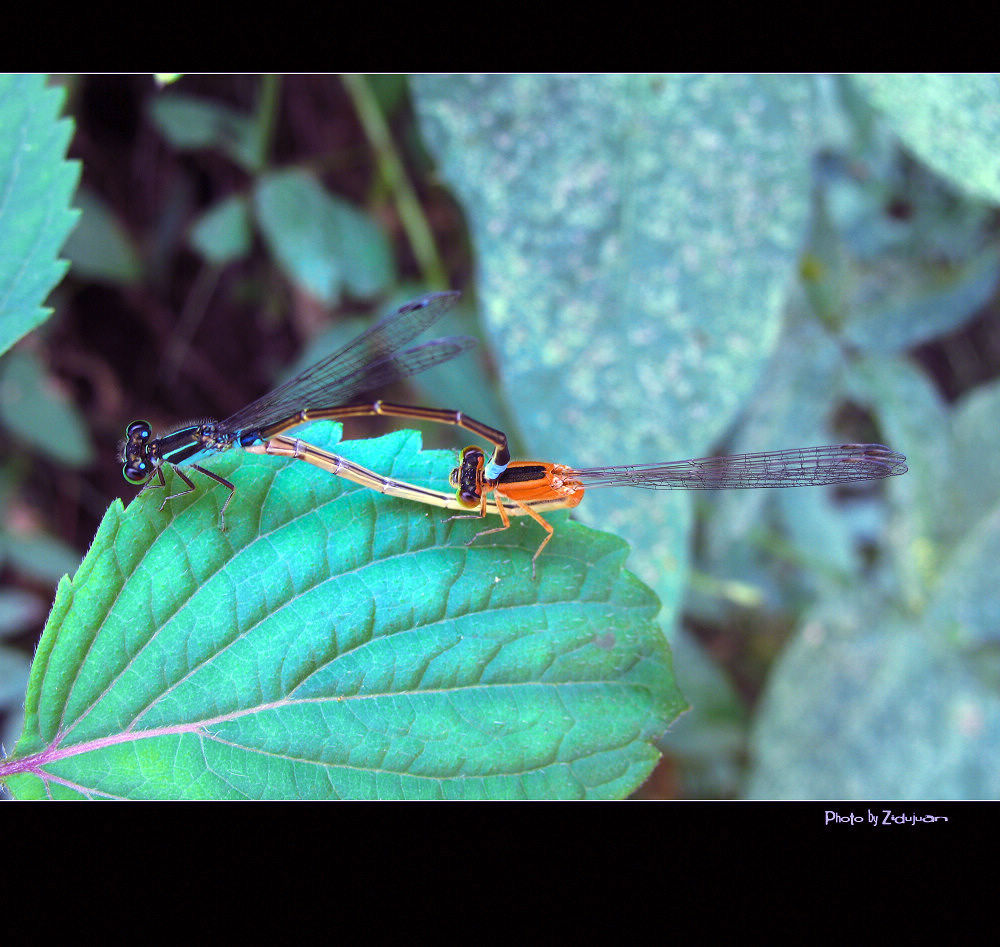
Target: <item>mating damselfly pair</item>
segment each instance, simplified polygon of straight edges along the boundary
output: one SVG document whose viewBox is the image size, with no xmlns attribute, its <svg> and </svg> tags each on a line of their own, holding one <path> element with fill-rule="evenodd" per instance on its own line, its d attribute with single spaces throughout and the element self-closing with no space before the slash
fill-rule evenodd
<svg viewBox="0 0 1000 947">
<path fill-rule="evenodd" d="M 298 459 L 382 493 L 478 517 L 498 514 L 502 525 L 479 532 L 474 538 L 509 528 L 510 516 L 529 515 L 547 532 L 532 559 L 532 567 L 554 532 L 541 513 L 578 506 L 588 488 L 626 485 L 650 490 L 778 488 L 827 485 L 879 479 L 907 472 L 906 457 L 881 444 L 846 444 L 708 457 L 661 463 L 577 468 L 559 463 L 511 460 L 505 433 L 456 411 L 383 402 L 349 403 L 362 394 L 391 384 L 455 357 L 476 344 L 469 337 L 445 337 L 404 348 L 456 303 L 458 292 L 428 294 L 397 309 L 346 345 L 226 419 L 187 425 L 155 438 L 147 421 L 131 422 L 121 449 L 124 478 L 143 489 L 166 488 L 163 467 L 171 467 L 187 488 L 165 497 L 162 504 L 194 491 L 195 485 L 182 468 L 187 465 L 230 490 L 220 512 L 220 528 L 225 529 L 225 512 L 237 487 L 200 464 L 213 454 L 232 449 Z M 430 421 L 461 427 L 491 443 L 491 456 L 478 447 L 466 447 L 450 477 L 453 494 L 386 477 L 285 433 L 301 424 L 322 419 L 342 419 L 368 415 L 381 415 Z"/>
</svg>

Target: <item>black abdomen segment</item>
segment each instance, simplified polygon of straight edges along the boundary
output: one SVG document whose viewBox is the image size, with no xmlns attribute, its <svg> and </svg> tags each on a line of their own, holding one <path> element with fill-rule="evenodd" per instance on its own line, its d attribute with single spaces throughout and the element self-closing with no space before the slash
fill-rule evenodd
<svg viewBox="0 0 1000 947">
<path fill-rule="evenodd" d="M 548 466 L 540 464 L 520 463 L 512 467 L 507 468 L 498 479 L 497 484 L 505 484 L 546 479 L 548 475 Z"/>
</svg>

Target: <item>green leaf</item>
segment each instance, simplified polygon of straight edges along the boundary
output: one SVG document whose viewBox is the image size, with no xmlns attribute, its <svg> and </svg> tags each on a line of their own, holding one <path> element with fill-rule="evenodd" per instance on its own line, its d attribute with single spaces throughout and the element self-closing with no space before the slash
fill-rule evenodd
<svg viewBox="0 0 1000 947">
<path fill-rule="evenodd" d="M 77 569 L 80 563 L 80 554 L 70 546 L 50 535 L 39 531 L 27 533 L 4 530 L 0 532 L 0 551 L 5 559 L 15 568 L 24 575 L 54 585 L 64 576 Z"/>
<path fill-rule="evenodd" d="M 141 262 L 129 236 L 106 203 L 86 188 L 81 187 L 74 199 L 74 204 L 82 213 L 80 223 L 66 242 L 64 250 L 76 274 L 82 277 L 127 285 L 136 284 L 142 273 Z"/>
<path fill-rule="evenodd" d="M 850 347 L 870 352 L 895 353 L 959 328 L 990 300 L 1000 278 L 1000 254 L 990 207 L 957 194 L 932 173 L 901 154 L 897 145 L 886 158 L 857 147 L 839 155 L 826 157 L 817 185 L 812 240 L 800 269 L 811 302 L 827 324 L 841 330 Z"/>
<path fill-rule="evenodd" d="M 57 119 L 64 99 L 64 90 L 46 88 L 43 76 L 0 75 L 0 196 L 0 247 L 0 354 L 52 314 L 42 303 L 67 270 L 68 264 L 57 257 L 79 214 L 68 206 L 79 177 L 80 163 L 65 161 L 66 149 L 73 130 L 72 121 Z"/>
<path fill-rule="evenodd" d="M 478 256 L 480 299 L 512 415 L 534 454 L 578 465 L 666 461 L 705 453 L 731 423 L 776 345 L 783 298 L 802 244 L 809 204 L 812 84 L 808 78 L 753 76 L 496 76 L 419 76 L 412 83 L 424 140 L 467 214 Z M 636 550 L 637 569 L 673 608 L 684 576 L 690 517 L 687 501 L 634 491 L 606 491 L 591 498 L 581 516 L 627 535 Z"/>
<path fill-rule="evenodd" d="M 839 327 L 848 304 L 852 275 L 849 257 L 840 234 L 835 227 L 828 208 L 828 198 L 825 190 L 817 186 L 814 191 L 812 216 L 808 238 L 799 267 L 802 286 L 812 308 L 825 324 L 834 328 Z"/>
<path fill-rule="evenodd" d="M 966 193 L 995 204 L 1000 202 L 1000 111 L 996 108 L 1000 95 L 1000 77 L 996 74 L 917 74 L 871 74 L 854 76 L 853 80 L 872 105 L 883 113 L 903 142 L 917 157 Z"/>
<path fill-rule="evenodd" d="M 301 170 L 289 170 L 262 176 L 258 181 L 254 196 L 256 215 L 262 231 L 275 256 L 292 281 L 321 301 L 330 304 L 336 302 L 345 288 L 353 295 L 361 297 L 374 295 L 388 287 L 393 277 L 391 246 L 375 222 L 342 200 L 327 193 L 313 176 Z"/>
<path fill-rule="evenodd" d="M 684 705 L 673 682 L 669 651 L 654 618 L 659 607 L 654 595 L 621 567 L 627 550 L 620 540 L 554 516 L 555 536 L 540 559 L 537 582 L 531 579 L 530 560 L 542 532 L 533 521 L 468 542 L 483 524 L 361 488 L 303 463 L 233 451 L 216 459 L 211 469 L 238 486 L 221 533 L 217 515 L 227 491 L 193 472 L 198 488 L 157 512 L 163 491 L 148 490 L 126 509 L 112 505 L 78 574 L 61 584 L 31 672 L 24 734 L 0 773 L 18 798 L 431 798 L 622 797 L 638 786 L 658 760 L 654 742 Z M 419 437 L 411 432 L 337 445 L 339 424 L 302 428 L 299 436 L 394 476 L 433 485 L 444 482 L 455 455 L 418 452 Z"/>
<path fill-rule="evenodd" d="M 749 795 L 765 798 L 995 798 L 1000 792 L 1000 700 L 997 696 L 1000 605 L 1000 505 L 996 505 L 977 523 L 968 525 L 962 541 L 955 547 L 933 542 L 922 531 L 933 510 L 920 494 L 933 488 L 932 466 L 942 462 L 939 508 L 948 516 L 955 483 L 948 489 L 944 479 L 960 482 L 958 470 L 974 479 L 995 479 L 958 459 L 954 471 L 935 454 L 947 453 L 947 430 L 940 427 L 910 453 L 917 474 L 912 485 L 903 478 L 892 483 L 897 492 L 913 490 L 903 501 L 893 531 L 904 540 L 903 566 L 918 559 L 920 595 L 909 595 L 923 615 L 908 624 L 868 588 L 857 586 L 813 611 L 773 672 L 759 713 L 754 739 L 756 764 Z M 914 418 L 923 416 L 919 389 L 900 372 L 890 379 L 913 404 Z"/>
<path fill-rule="evenodd" d="M 899 526 L 888 534 L 901 568 L 900 598 L 913 610 L 922 608 L 954 535 L 950 523 L 953 493 L 962 489 L 962 471 L 957 478 L 950 469 L 949 425 L 946 406 L 932 381 L 909 360 L 871 357 L 852 362 L 846 375 L 846 389 L 859 404 L 878 404 L 881 429 L 888 443 L 908 456 L 908 473 L 902 477 L 893 478 L 886 485 L 899 516 Z"/>
<path fill-rule="evenodd" d="M 235 195 L 219 202 L 204 213 L 191 229 L 191 243 L 209 262 L 221 265 L 243 257 L 249 252 L 252 236 L 249 205 L 247 199 L 240 195 Z"/>
<path fill-rule="evenodd" d="M 17 351 L 8 354 L 0 367 L 0 420 L 8 431 L 40 453 L 72 467 L 84 467 L 92 463 L 95 453 L 86 424 L 72 402 L 50 381 L 37 357 L 27 352 Z"/>
<path fill-rule="evenodd" d="M 959 542 L 1000 503 L 1000 480 L 996 473 L 1000 468 L 1000 439 L 992 436 L 1000 410 L 1000 382 L 994 382 L 974 389 L 955 404 L 951 419 L 951 439 L 940 467 L 936 468 L 940 499 L 930 514 L 939 513 L 940 527 L 938 534 L 949 547 Z"/>
<path fill-rule="evenodd" d="M 30 665 L 26 656 L 20 651 L 0 645 L 0 707 L 6 716 L 0 735 L 0 745 L 5 748 L 13 745 L 23 727 L 24 711 L 24 695 L 29 676 Z M 0 786 L 0 796 L 6 795 Z"/>
<path fill-rule="evenodd" d="M 177 93 L 160 95 L 152 101 L 151 116 L 154 123 L 173 146 L 179 149 L 194 149 L 211 148 L 218 149 L 251 173 L 261 168 L 260 140 L 254 118 L 215 102 Z"/>
<path fill-rule="evenodd" d="M 24 654 L 11 648 L 0 646 L 0 708 L 7 708 L 13 705 L 19 705 L 23 703 L 23 696 L 29 673 L 29 663 Z"/>
<path fill-rule="evenodd" d="M 892 266 L 893 261 L 883 260 L 860 286 L 859 303 L 846 327 L 845 340 L 865 352 L 896 353 L 956 329 L 969 320 L 992 298 L 1000 281 L 1000 261 L 997 247 L 991 247 L 962 265 L 917 267 L 910 261 Z"/>
<path fill-rule="evenodd" d="M 924 616 L 925 624 L 963 645 L 1000 645 L 1000 510 L 999 503 L 967 536 L 948 559 L 934 588 L 934 593 Z"/>
<path fill-rule="evenodd" d="M 970 663 L 948 644 L 940 629 L 916 629 L 903 623 L 866 595 L 841 599 L 810 615 L 772 673 L 758 716 L 752 744 L 755 764 L 747 795 L 752 798 L 785 799 L 995 799 L 1000 793 L 1000 698 L 979 679 Z"/>
<path fill-rule="evenodd" d="M 791 314 L 774 355 L 749 404 L 738 437 L 728 447 L 735 452 L 760 450 L 764 447 L 778 449 L 828 442 L 823 420 L 831 411 L 831 398 L 837 390 L 837 380 L 843 364 L 842 352 L 819 325 L 804 318 L 800 309 L 795 308 Z M 743 555 L 752 552 L 747 538 L 764 519 L 763 511 L 778 502 L 774 491 L 735 490 L 722 493 L 714 500 L 705 543 L 711 559 L 723 561 L 731 554 Z"/>
<path fill-rule="evenodd" d="M 746 713 L 730 682 L 697 641 L 681 626 L 671 643 L 672 653 L 684 684 L 684 690 L 692 705 L 692 709 L 680 717 L 659 743 L 663 749 L 684 760 L 685 795 L 700 797 L 732 797 L 739 787 L 742 761 L 745 756 L 746 732 Z"/>
<path fill-rule="evenodd" d="M 0 592 L 0 637 L 18 633 L 29 627 L 41 618 L 43 613 L 42 601 L 34 595 L 15 589 L 8 589 Z"/>
</svg>

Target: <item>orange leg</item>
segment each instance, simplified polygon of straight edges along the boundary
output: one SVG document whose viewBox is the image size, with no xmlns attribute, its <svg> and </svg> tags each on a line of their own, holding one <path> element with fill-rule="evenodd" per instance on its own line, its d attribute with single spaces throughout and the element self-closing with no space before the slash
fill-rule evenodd
<svg viewBox="0 0 1000 947">
<path fill-rule="evenodd" d="M 481 536 L 506 530 L 510 527 L 510 520 L 502 501 L 494 492 L 494 497 L 498 500 L 497 505 L 498 511 L 502 522 L 501 526 L 481 531 L 469 540 L 468 545 Z M 488 492 L 487 490 L 482 497 L 482 505 L 480 517 L 485 517 Z M 517 503 L 519 507 L 522 505 Z"/>
<path fill-rule="evenodd" d="M 505 497 L 538 523 L 547 533 L 532 558 L 532 573 L 533 581 L 536 577 L 536 560 L 552 537 L 554 533 L 554 528 L 529 506 L 512 497 Z M 499 495 L 495 494 L 495 498 L 498 499 L 497 508 L 502 521 L 502 526 L 480 531 L 470 540 L 468 544 L 482 536 L 510 529 L 510 520 Z M 486 493 L 483 497 L 483 511 L 481 515 L 485 516 Z"/>
<path fill-rule="evenodd" d="M 516 500 L 512 500 L 514 502 L 546 530 L 547 534 L 536 551 L 532 559 L 532 569 L 533 579 L 536 578 L 535 564 L 537 559 L 554 534 L 554 528 L 536 512 L 529 507 Z"/>
</svg>

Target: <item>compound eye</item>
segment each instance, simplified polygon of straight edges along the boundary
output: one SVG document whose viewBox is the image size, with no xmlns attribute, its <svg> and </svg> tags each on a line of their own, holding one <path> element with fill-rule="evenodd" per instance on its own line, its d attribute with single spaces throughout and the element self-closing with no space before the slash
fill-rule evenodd
<svg viewBox="0 0 1000 947">
<path fill-rule="evenodd" d="M 456 491 L 456 498 L 460 507 L 464 509 L 474 509 L 479 507 L 481 502 L 480 497 L 466 490 L 460 489 Z"/>
<path fill-rule="evenodd" d="M 127 464 L 123 466 L 123 476 L 126 481 L 134 485 L 140 485 L 146 482 L 149 478 L 152 472 L 148 464 L 144 461 L 132 464 Z"/>
<path fill-rule="evenodd" d="M 144 441 L 150 437 L 152 432 L 152 428 L 148 421 L 141 420 L 132 422 L 127 426 L 125 434 L 127 439 L 131 441 L 136 440 Z"/>
</svg>

